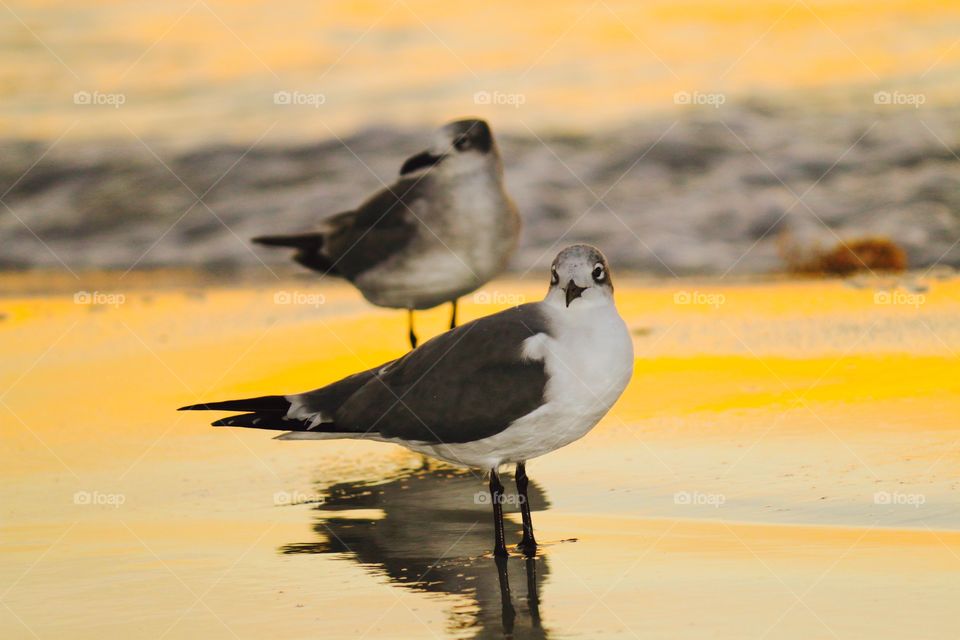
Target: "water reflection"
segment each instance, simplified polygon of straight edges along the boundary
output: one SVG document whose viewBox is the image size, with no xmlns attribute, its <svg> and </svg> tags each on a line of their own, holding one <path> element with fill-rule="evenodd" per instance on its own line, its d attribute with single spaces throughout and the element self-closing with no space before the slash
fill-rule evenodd
<svg viewBox="0 0 960 640">
<path fill-rule="evenodd" d="M 403 472 L 378 483 L 344 483 L 331 486 L 325 493 L 325 502 L 316 507 L 319 516 L 314 528 L 320 539 L 314 541 L 291 544 L 280 549 L 284 554 L 311 553 L 340 553 L 399 585 L 424 592 L 449 594 L 463 597 L 450 610 L 450 631 L 471 629 L 476 637 L 547 638 L 547 632 L 541 625 L 538 595 L 549 571 L 546 557 L 528 559 L 516 556 L 496 561 L 490 554 L 492 517 L 485 481 L 471 472 L 426 466 Z M 528 487 L 531 505 L 535 512 L 550 507 L 543 492 L 533 480 Z M 511 476 L 504 507 L 506 513 L 519 512 Z M 506 519 L 508 542 L 517 544 L 521 525 Z"/>
</svg>

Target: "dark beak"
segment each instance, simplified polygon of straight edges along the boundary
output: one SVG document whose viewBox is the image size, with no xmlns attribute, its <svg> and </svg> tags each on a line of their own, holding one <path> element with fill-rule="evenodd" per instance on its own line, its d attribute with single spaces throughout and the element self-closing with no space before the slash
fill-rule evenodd
<svg viewBox="0 0 960 640">
<path fill-rule="evenodd" d="M 568 283 L 565 289 L 566 299 L 566 305 L 568 308 L 572 301 L 580 297 L 582 293 L 587 288 L 580 287 L 571 279 Z"/>
<path fill-rule="evenodd" d="M 434 155 L 427 151 L 424 151 L 407 159 L 401 167 L 400 174 L 402 176 L 412 173 L 421 169 L 434 166 L 443 160 L 446 156 L 442 154 L 440 155 Z"/>
</svg>

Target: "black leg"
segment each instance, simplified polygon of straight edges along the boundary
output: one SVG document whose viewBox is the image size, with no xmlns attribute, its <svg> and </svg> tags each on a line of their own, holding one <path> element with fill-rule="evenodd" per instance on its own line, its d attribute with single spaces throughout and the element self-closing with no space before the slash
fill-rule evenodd
<svg viewBox="0 0 960 640">
<path fill-rule="evenodd" d="M 452 311 L 450 323 L 450 329 L 456 328 L 457 324 L 457 302 L 458 302 L 455 298 L 451 303 L 452 307 Z"/>
<path fill-rule="evenodd" d="M 409 341 L 413 350 L 417 347 L 417 338 L 414 331 L 413 315 L 413 311 L 411 308 L 408 312 Z"/>
<path fill-rule="evenodd" d="M 505 636 L 512 636 L 516 614 L 512 603 L 507 566 L 508 559 L 505 557 L 497 556 L 495 559 L 498 575 L 501 599 L 501 606 L 503 631 Z"/>
<path fill-rule="evenodd" d="M 516 484 L 519 493 L 523 528 L 522 540 L 517 547 L 528 557 L 532 557 L 536 554 L 537 544 L 534 537 L 530 507 L 528 493 L 528 478 L 525 471 L 525 462 L 519 462 L 516 467 Z"/>
<path fill-rule="evenodd" d="M 507 557 L 508 555 L 505 544 L 505 539 L 503 523 L 502 505 L 503 497 L 503 487 L 499 480 L 496 468 L 490 471 L 490 480 L 489 487 L 493 509 L 495 536 L 495 546 L 494 553 L 495 557 Z"/>
<path fill-rule="evenodd" d="M 534 557 L 525 559 L 526 566 L 527 588 L 528 605 L 530 611 L 532 626 L 539 629 L 541 625 L 541 620 L 539 606 L 539 598 L 537 581 L 536 576 L 536 564 L 537 560 Z"/>
</svg>

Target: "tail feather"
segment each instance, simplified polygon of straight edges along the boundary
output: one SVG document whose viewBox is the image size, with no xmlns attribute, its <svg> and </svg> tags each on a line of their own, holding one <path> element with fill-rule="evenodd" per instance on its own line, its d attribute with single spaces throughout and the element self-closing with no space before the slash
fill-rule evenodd
<svg viewBox="0 0 960 640">
<path fill-rule="evenodd" d="M 297 428 L 297 424 L 302 421 L 293 421 L 287 420 L 275 413 L 256 413 L 250 413 L 240 414 L 217 420 L 211 423 L 215 427 L 227 426 L 232 427 L 244 427 L 286 431 Z"/>
<path fill-rule="evenodd" d="M 309 269 L 331 275 L 341 275 L 336 268 L 335 264 L 327 256 L 320 252 L 299 250 L 293 256 L 294 261 L 303 266 Z"/>
<path fill-rule="evenodd" d="M 292 404 L 283 396 L 273 395 L 250 398 L 197 404 L 181 407 L 178 411 L 195 410 L 215 410 L 276 413 L 286 413 Z"/>
<path fill-rule="evenodd" d="M 295 235 L 271 236 L 261 236 L 252 238 L 252 242 L 266 246 L 275 246 L 295 248 L 304 251 L 317 251 L 324 245 L 324 234 L 320 232 L 309 232 Z"/>
<path fill-rule="evenodd" d="M 332 275 L 340 275 L 335 268 L 335 264 L 322 250 L 325 243 L 325 232 L 311 232 L 296 235 L 276 236 L 262 236 L 253 238 L 252 242 L 266 246 L 272 246 L 293 248 L 297 250 L 293 257 L 294 261 L 310 269 Z"/>
<path fill-rule="evenodd" d="M 264 413 L 255 412 L 234 415 L 211 422 L 214 427 L 241 427 L 283 431 L 322 434 L 344 434 L 353 433 L 332 422 L 325 422 L 314 425 L 311 421 L 287 418 L 283 416 L 279 416 L 275 413 Z"/>
<path fill-rule="evenodd" d="M 192 410 L 214 410 L 247 412 L 214 421 L 212 426 L 231 426 L 283 430 L 306 428 L 307 425 L 300 420 L 287 420 L 286 415 L 290 408 L 291 404 L 284 396 L 275 395 L 198 404 L 181 407 L 179 411 Z"/>
<path fill-rule="evenodd" d="M 212 410 L 245 412 L 216 420 L 210 424 L 216 427 L 242 427 L 272 430 L 335 434 L 346 434 L 350 432 L 331 421 L 317 422 L 311 418 L 287 417 L 292 403 L 284 396 L 275 395 L 269 396 L 204 403 L 185 406 L 177 409 L 181 411 L 194 410 Z"/>
</svg>

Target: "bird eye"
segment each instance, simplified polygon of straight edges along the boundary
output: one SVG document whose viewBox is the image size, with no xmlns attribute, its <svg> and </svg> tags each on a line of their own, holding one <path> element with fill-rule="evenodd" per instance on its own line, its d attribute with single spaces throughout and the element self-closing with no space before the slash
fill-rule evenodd
<svg viewBox="0 0 960 640">
<path fill-rule="evenodd" d="M 555 266 L 551 266 L 551 284 L 553 285 L 558 284 L 559 280 L 559 275 Z"/>
<path fill-rule="evenodd" d="M 597 263 L 595 266 L 592 273 L 592 276 L 595 281 L 602 281 L 605 277 L 605 271 L 602 264 Z"/>
<path fill-rule="evenodd" d="M 468 137 L 462 135 L 457 137 L 454 141 L 454 145 L 457 150 L 462 151 L 467 150 L 470 146 L 470 142 Z"/>
</svg>

